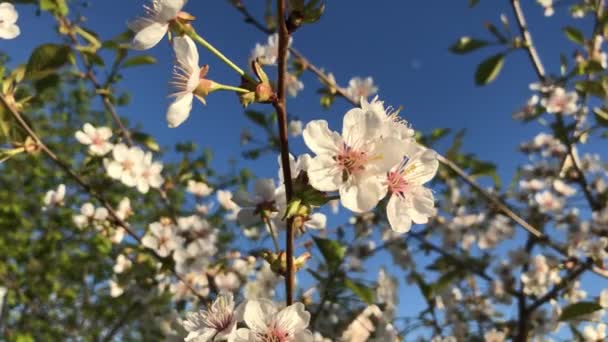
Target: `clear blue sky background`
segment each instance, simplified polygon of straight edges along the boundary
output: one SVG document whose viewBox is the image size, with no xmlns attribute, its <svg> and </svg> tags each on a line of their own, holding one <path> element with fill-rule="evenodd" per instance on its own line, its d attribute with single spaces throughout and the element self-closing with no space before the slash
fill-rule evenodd
<svg viewBox="0 0 608 342">
<path fill-rule="evenodd" d="M 525 54 L 519 51 L 510 55 L 502 72 L 495 83 L 483 88 L 475 87 L 473 80 L 474 68 L 483 58 L 499 51 L 492 48 L 465 56 L 455 56 L 447 48 L 463 35 L 492 39 L 482 25 L 489 20 L 499 26 L 499 13 L 505 13 L 514 22 L 508 1 L 482 1 L 478 7 L 469 10 L 466 0 L 425 1 L 350 0 L 346 1 L 328 1 L 325 14 L 319 24 L 306 26 L 295 34 L 294 43 L 312 62 L 333 72 L 340 84 L 344 85 L 353 76 L 372 76 L 380 89 L 379 94 L 386 104 L 406 107 L 402 114 L 418 130 L 427 132 L 435 128 L 468 129 L 464 150 L 476 153 L 480 158 L 496 162 L 504 184 L 509 182 L 517 165 L 526 159 L 516 151 L 518 143 L 534 136 L 539 129 L 538 124 L 522 125 L 511 120 L 511 113 L 522 105 L 530 95 L 527 85 L 535 80 L 535 75 Z M 242 109 L 231 93 L 211 94 L 206 107 L 196 102 L 190 119 L 177 129 L 168 128 L 165 121 L 168 87 L 173 57 L 169 44 L 165 40 L 149 52 L 158 59 L 158 65 L 130 69 L 119 87 L 132 93 L 132 104 L 119 111 L 133 123 L 139 123 L 165 147 L 182 140 L 191 140 L 215 150 L 215 167 L 226 168 L 228 160 L 240 158 L 239 134 L 241 129 L 253 126 L 242 116 Z M 243 22 L 240 14 L 225 0 L 191 0 L 186 9 L 198 18 L 194 24 L 199 33 L 239 64 L 244 65 L 256 42 L 266 42 L 266 36 Z M 523 1 L 531 29 L 541 56 L 550 72 L 558 72 L 559 52 L 570 55 L 573 47 L 558 30 L 565 24 L 573 21 L 559 9 L 554 17 L 545 19 L 541 8 L 531 0 Z M 125 31 L 127 21 L 142 13 L 141 6 L 146 2 L 138 0 L 93 0 L 82 11 L 90 26 L 105 39 Z M 58 41 L 51 29 L 53 20 L 47 15 L 37 16 L 33 6 L 19 6 L 21 35 L 18 39 L 0 42 L 0 49 L 8 52 L 15 62 L 25 61 L 34 47 L 43 42 Z M 307 74 L 303 79 L 305 88 L 298 98 L 288 101 L 290 112 L 304 121 L 323 118 L 336 130 L 340 130 L 342 115 L 351 106 L 340 100 L 328 111 L 319 108 L 317 92 L 317 79 Z M 238 79 L 232 71 L 212 57 L 207 51 L 200 50 L 201 62 L 211 64 L 210 78 L 228 84 L 236 84 Z M 422 308 L 424 304 L 415 288 L 401 287 L 401 314 L 413 314 L 408 308 Z M 259 175 L 274 178 L 276 174 L 275 157 L 256 162 L 238 161 L 243 165 L 249 166 Z M 261 19 L 265 0 L 242 0 Z M 306 152 L 299 138 L 292 145 L 296 153 Z"/>
</svg>

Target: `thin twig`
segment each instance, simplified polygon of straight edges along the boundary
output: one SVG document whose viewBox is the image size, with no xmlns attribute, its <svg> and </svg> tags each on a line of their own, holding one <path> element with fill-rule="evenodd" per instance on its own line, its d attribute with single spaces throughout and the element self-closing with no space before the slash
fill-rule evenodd
<svg viewBox="0 0 608 342">
<path fill-rule="evenodd" d="M 121 219 L 110 203 L 98 192 L 96 191 L 65 162 L 58 157 L 40 138 L 23 118 L 17 109 L 16 110 L 10 101 L 8 101 L 4 95 L 0 94 L 0 101 L 17 122 L 35 142 L 37 147 L 46 155 L 69 176 L 75 180 L 82 188 L 94 198 L 98 200 L 107 210 L 110 217 L 113 223 L 122 228 L 135 240 L 142 246 L 141 238 L 133 231 L 125 221 Z M 173 267 L 171 270 L 178 280 L 184 283 L 192 293 L 196 295 L 201 301 L 207 301 L 206 297 L 199 294 Z M 155 258 L 162 262 L 166 259 L 159 255 L 152 249 L 145 247 L 144 248 L 152 253 Z"/>
<path fill-rule="evenodd" d="M 511 0 L 511 3 L 521 35 L 524 42 L 524 47 L 534 67 L 536 73 L 538 77 L 541 81 L 545 79 L 545 70 L 537 51 L 533 43 L 532 37 L 528 29 L 525 17 L 523 11 L 521 7 L 520 0 Z"/>
</svg>

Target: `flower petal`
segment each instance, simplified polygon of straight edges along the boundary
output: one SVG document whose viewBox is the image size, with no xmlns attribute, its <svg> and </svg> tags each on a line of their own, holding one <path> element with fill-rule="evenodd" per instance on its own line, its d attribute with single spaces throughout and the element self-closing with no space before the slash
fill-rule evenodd
<svg viewBox="0 0 608 342">
<path fill-rule="evenodd" d="M 193 93 L 189 93 L 178 96 L 175 100 L 169 107 L 166 116 L 168 123 L 169 127 L 174 128 L 178 126 L 186 120 L 191 112 L 193 99 Z"/>
<path fill-rule="evenodd" d="M 134 37 L 131 45 L 133 49 L 138 50 L 144 50 L 149 49 L 153 47 L 160 42 L 160 41 L 168 31 L 168 23 L 154 22 L 150 22 L 150 24 L 146 26 L 137 32 Z"/>
<path fill-rule="evenodd" d="M 305 310 L 305 307 L 302 303 L 298 302 L 286 307 L 276 314 L 276 318 L 277 326 L 280 327 L 290 334 L 294 334 L 303 330 L 307 328 L 310 320 L 310 313 Z"/>
<path fill-rule="evenodd" d="M 407 213 L 406 201 L 405 201 L 396 195 L 392 195 L 390 198 L 386 208 L 387 216 L 392 230 L 399 233 L 404 233 L 408 232 L 411 228 L 412 220 Z"/>
<path fill-rule="evenodd" d="M 13 39 L 20 35 L 20 28 L 16 25 L 10 25 L 6 26 L 0 27 L 0 38 L 5 39 Z"/>
<path fill-rule="evenodd" d="M 310 149 L 316 154 L 329 154 L 336 155 L 342 143 L 342 139 L 338 133 L 329 130 L 327 121 L 323 120 L 314 120 L 307 124 L 303 132 L 304 141 L 308 147 Z"/>
<path fill-rule="evenodd" d="M 197 48 L 193 40 L 188 36 L 180 36 L 173 39 L 173 46 L 177 61 L 179 65 L 186 66 L 190 68 L 189 72 L 196 72 L 198 75 L 199 64 L 199 56 Z"/>
<path fill-rule="evenodd" d="M 330 155 L 322 154 L 311 159 L 308 166 L 308 176 L 310 184 L 316 189 L 320 191 L 336 191 L 342 183 L 342 174 L 336 166 L 336 163 Z"/>
<path fill-rule="evenodd" d="M 243 318 L 248 327 L 254 330 L 259 330 L 263 329 L 267 326 L 266 319 L 276 313 L 276 309 L 271 301 L 264 299 L 258 300 L 250 300 L 245 303 L 243 314 Z"/>
<path fill-rule="evenodd" d="M 387 190 L 385 186 L 383 186 L 378 177 L 363 175 L 362 179 L 356 179 L 352 177 L 349 181 L 340 186 L 339 190 L 341 201 L 343 206 L 354 212 L 359 213 L 366 212 L 374 208 L 378 203 L 381 198 L 385 196 Z"/>
</svg>

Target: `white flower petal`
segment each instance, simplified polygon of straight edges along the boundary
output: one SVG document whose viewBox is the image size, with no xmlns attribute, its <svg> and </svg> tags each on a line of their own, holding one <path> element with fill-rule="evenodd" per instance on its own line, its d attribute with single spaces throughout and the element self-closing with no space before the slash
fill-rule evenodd
<svg viewBox="0 0 608 342">
<path fill-rule="evenodd" d="M 168 123 L 169 127 L 174 128 L 178 126 L 186 120 L 191 112 L 193 99 L 193 93 L 188 93 L 177 97 L 173 103 L 169 107 L 166 116 Z"/>
<path fill-rule="evenodd" d="M 404 200 L 393 194 L 389 200 L 386 207 L 388 220 L 390 224 L 392 230 L 399 233 L 404 233 L 408 232 L 411 228 L 412 222 L 411 218 L 407 214 L 407 208 Z"/>
<path fill-rule="evenodd" d="M 256 330 L 259 328 L 262 329 L 266 326 L 266 322 L 265 318 L 277 313 L 273 303 L 270 300 L 262 299 L 259 300 L 250 300 L 245 303 L 243 314 L 243 319 L 249 328 Z"/>
<path fill-rule="evenodd" d="M 173 43 L 174 52 L 179 65 L 189 66 L 190 72 L 198 72 L 199 66 L 199 56 L 197 48 L 193 40 L 188 36 L 182 36 L 174 38 Z"/>
<path fill-rule="evenodd" d="M 342 144 L 342 139 L 338 133 L 329 130 L 327 121 L 323 120 L 315 120 L 310 122 L 309 122 L 303 132 L 304 141 L 310 150 L 311 149 L 316 155 L 325 154 L 336 154 Z"/>
<path fill-rule="evenodd" d="M 336 166 L 336 162 L 330 155 L 322 154 L 311 159 L 308 166 L 308 175 L 310 183 L 314 188 L 320 191 L 336 191 L 343 182 L 342 179 L 342 173 Z"/>
<path fill-rule="evenodd" d="M 146 50 L 151 48 L 158 44 L 167 32 L 168 30 L 168 23 L 156 22 L 152 22 L 136 33 L 131 44 L 133 49 L 138 50 Z"/>
<path fill-rule="evenodd" d="M 359 213 L 366 212 L 374 208 L 382 197 L 384 197 L 387 191 L 380 181 L 377 177 L 363 175 L 365 178 L 358 180 L 351 179 L 339 187 L 340 198 L 343 206 L 354 212 Z"/>
</svg>

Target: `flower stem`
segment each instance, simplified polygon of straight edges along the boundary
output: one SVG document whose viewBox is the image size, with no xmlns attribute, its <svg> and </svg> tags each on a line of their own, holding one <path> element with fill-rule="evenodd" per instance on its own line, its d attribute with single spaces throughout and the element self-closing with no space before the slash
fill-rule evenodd
<svg viewBox="0 0 608 342">
<path fill-rule="evenodd" d="M 276 254 L 277 253 L 279 253 L 280 249 L 279 243 L 278 242 L 277 237 L 273 228 L 272 222 L 267 218 L 265 218 L 264 221 L 267 227 L 269 233 L 272 239 Z"/>
<path fill-rule="evenodd" d="M 243 70 L 217 49 L 211 44 L 193 30 L 188 33 L 190 37 L 212 53 L 235 71 L 241 76 L 251 80 L 251 77 L 247 74 Z"/>
<path fill-rule="evenodd" d="M 222 90 L 233 91 L 239 93 L 247 93 L 252 91 L 250 90 L 234 86 L 225 85 L 216 83 L 216 89 L 218 90 Z"/>
</svg>

